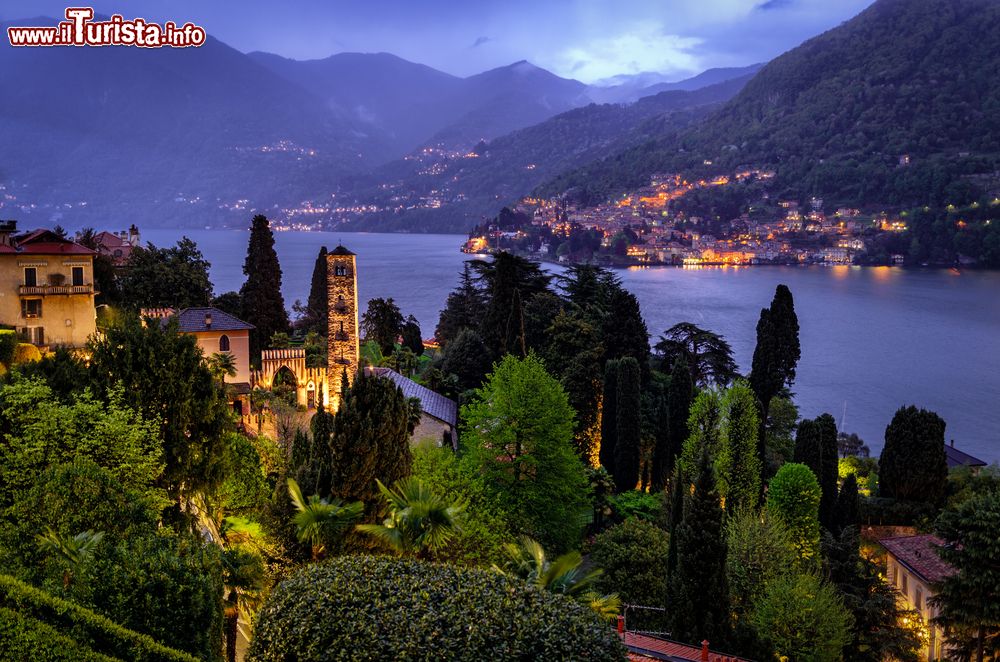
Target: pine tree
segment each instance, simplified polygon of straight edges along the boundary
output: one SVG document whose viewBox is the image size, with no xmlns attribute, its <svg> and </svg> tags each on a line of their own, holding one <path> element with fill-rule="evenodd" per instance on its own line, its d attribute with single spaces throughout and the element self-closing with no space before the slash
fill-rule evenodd
<svg viewBox="0 0 1000 662">
<path fill-rule="evenodd" d="M 785 284 L 779 284 L 769 308 L 762 309 L 757 326 L 757 341 L 753 356 L 749 382 L 761 406 L 761 432 L 758 442 L 758 452 L 762 465 L 765 461 L 764 435 L 771 400 L 787 386 L 791 386 L 795 379 L 796 367 L 801 355 L 798 321 L 791 292 Z"/>
<path fill-rule="evenodd" d="M 475 262 L 471 265 L 481 289 L 486 293 L 486 306 L 478 327 L 483 340 L 494 359 L 498 359 L 508 353 L 519 353 L 523 345 L 523 306 L 536 294 L 546 291 L 550 278 L 537 263 L 506 252 L 500 252 L 489 262 Z"/>
<path fill-rule="evenodd" d="M 650 377 L 649 359 L 650 353 L 648 329 L 642 317 L 638 301 L 633 294 L 624 289 L 616 279 L 609 287 L 603 331 L 605 352 L 606 359 L 615 359 L 632 356 L 639 364 L 642 384 L 647 384 Z"/>
<path fill-rule="evenodd" d="M 485 299 L 482 291 L 477 287 L 472 275 L 468 261 L 464 265 L 459 286 L 447 298 L 445 308 L 441 311 L 438 324 L 435 331 L 435 337 L 444 348 L 457 337 L 463 329 L 478 330 L 485 310 Z"/>
<path fill-rule="evenodd" d="M 490 361 L 488 352 L 477 332 L 468 328 L 463 328 L 446 348 L 442 365 L 442 370 L 457 377 L 459 390 L 463 391 L 479 387 L 490 370 Z"/>
<path fill-rule="evenodd" d="M 396 341 L 400 335 L 405 320 L 399 308 L 391 297 L 387 299 L 377 298 L 369 300 L 367 308 L 361 319 L 361 329 L 366 340 L 375 341 L 378 345 L 383 355 L 388 356 L 394 352 Z"/>
<path fill-rule="evenodd" d="M 724 515 L 715 483 L 713 468 L 707 452 L 702 452 L 693 492 L 687 501 L 682 522 L 676 529 L 677 567 L 673 578 L 675 599 L 671 602 L 672 608 L 670 613 L 672 637 L 684 642 L 698 643 L 706 639 L 717 645 L 726 643 L 730 633 L 729 599 L 726 575 L 726 544 L 724 534 Z"/>
<path fill-rule="evenodd" d="M 617 399 L 619 364 L 617 360 L 611 360 L 606 363 L 604 376 L 601 427 L 601 437 L 599 458 L 601 464 L 610 474 L 615 475 L 615 449 L 617 438 Z"/>
<path fill-rule="evenodd" d="M 313 331 L 325 337 L 327 332 L 329 313 L 329 299 L 327 269 L 327 247 L 320 247 L 313 269 L 307 304 L 302 322 L 303 330 L 307 331 Z"/>
<path fill-rule="evenodd" d="M 260 351 L 275 333 L 289 333 L 290 325 L 281 290 L 282 273 L 274 245 L 274 238 L 267 218 L 261 214 L 253 217 L 247 254 L 243 269 L 247 279 L 240 291 L 242 317 L 244 321 L 254 325 L 255 329 L 250 333 L 251 343 L 251 361 L 256 364 L 260 359 Z"/>
<path fill-rule="evenodd" d="M 641 423 L 641 408 L 640 371 L 638 363 L 633 357 L 625 357 L 618 362 L 618 368 L 616 402 L 616 440 L 614 456 L 614 477 L 617 493 L 635 489 L 639 478 Z"/>
</svg>

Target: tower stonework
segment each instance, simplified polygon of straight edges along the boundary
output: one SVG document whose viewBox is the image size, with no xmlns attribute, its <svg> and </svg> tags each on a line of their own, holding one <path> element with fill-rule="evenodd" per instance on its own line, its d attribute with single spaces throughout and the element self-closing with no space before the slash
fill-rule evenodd
<svg viewBox="0 0 1000 662">
<path fill-rule="evenodd" d="M 359 368 L 360 351 L 359 344 L 359 319 L 357 289 L 356 255 L 339 244 L 335 249 L 327 254 L 327 283 L 329 308 L 328 319 L 328 340 L 327 379 L 329 390 L 330 407 L 335 411 L 340 407 L 342 374 L 346 370 L 349 380 L 353 381 Z"/>
</svg>

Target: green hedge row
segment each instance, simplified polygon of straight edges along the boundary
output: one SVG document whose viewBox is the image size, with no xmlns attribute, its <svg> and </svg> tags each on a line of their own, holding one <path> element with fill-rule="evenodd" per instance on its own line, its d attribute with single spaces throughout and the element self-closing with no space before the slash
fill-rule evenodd
<svg viewBox="0 0 1000 662">
<path fill-rule="evenodd" d="M 50 656 L 48 652 L 51 647 L 65 649 L 68 659 L 98 660 L 102 661 L 118 659 L 140 662 L 197 662 L 196 658 L 186 653 L 166 647 L 147 635 L 130 630 L 97 613 L 69 601 L 58 598 L 7 575 L 0 576 L 0 659 L 64 659 Z M 65 644 L 55 645 L 56 640 Z"/>
<path fill-rule="evenodd" d="M 248 659 L 252 662 L 303 662 L 345 660 L 491 660 L 626 660 L 626 652 L 612 626 L 600 620 L 591 610 L 562 595 L 546 592 L 495 571 L 370 556 L 342 557 L 301 570 L 276 588 L 259 614 Z"/>
</svg>

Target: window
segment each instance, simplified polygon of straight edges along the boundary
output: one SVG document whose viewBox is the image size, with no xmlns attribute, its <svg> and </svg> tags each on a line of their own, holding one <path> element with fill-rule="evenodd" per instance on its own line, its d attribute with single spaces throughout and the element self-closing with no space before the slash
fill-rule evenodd
<svg viewBox="0 0 1000 662">
<path fill-rule="evenodd" d="M 902 585 L 901 590 L 904 595 L 908 597 L 908 577 L 905 571 L 902 575 Z"/>
<path fill-rule="evenodd" d="M 21 303 L 22 305 L 22 317 L 27 318 L 38 318 L 42 316 L 42 299 L 23 299 Z"/>
<path fill-rule="evenodd" d="M 24 285 L 28 287 L 33 287 L 37 286 L 37 267 L 26 267 L 24 270 Z"/>
<path fill-rule="evenodd" d="M 226 335 L 222 335 L 219 340 L 219 352 L 230 352 L 230 338 Z"/>
<path fill-rule="evenodd" d="M 76 287 L 84 285 L 84 268 L 81 266 L 73 266 L 72 269 L 72 285 Z"/>
<path fill-rule="evenodd" d="M 335 266 L 335 276 L 348 276 L 348 271 L 346 267 L 338 265 L 339 266 Z"/>
<path fill-rule="evenodd" d="M 892 586 L 897 586 L 898 578 L 897 566 L 893 563 L 890 563 L 890 578 Z"/>
<path fill-rule="evenodd" d="M 914 608 L 918 611 L 922 611 L 923 607 L 923 600 L 922 591 L 920 588 L 916 588 L 915 591 Z"/>
<path fill-rule="evenodd" d="M 335 310 L 342 313 L 347 311 L 347 309 L 345 300 L 343 296 L 339 295 L 336 302 L 335 306 Z"/>
</svg>

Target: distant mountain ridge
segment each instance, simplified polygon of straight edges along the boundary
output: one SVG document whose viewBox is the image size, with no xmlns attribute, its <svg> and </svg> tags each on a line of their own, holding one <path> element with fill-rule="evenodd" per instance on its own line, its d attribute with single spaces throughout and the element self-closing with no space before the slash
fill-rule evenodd
<svg viewBox="0 0 1000 662">
<path fill-rule="evenodd" d="M 775 168 L 777 190 L 790 197 L 819 196 L 832 203 L 910 206 L 968 203 L 997 188 L 1000 165 L 1000 4 L 989 0 L 879 0 L 856 17 L 773 60 L 759 71 L 740 93 L 703 122 L 681 131 L 670 130 L 648 141 L 559 176 L 539 189 L 540 194 L 552 194 L 572 188 L 582 191 L 584 200 L 599 201 L 618 191 L 645 184 L 651 172 L 663 170 L 705 175 L 749 164 Z"/>
</svg>

